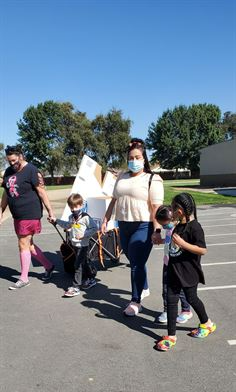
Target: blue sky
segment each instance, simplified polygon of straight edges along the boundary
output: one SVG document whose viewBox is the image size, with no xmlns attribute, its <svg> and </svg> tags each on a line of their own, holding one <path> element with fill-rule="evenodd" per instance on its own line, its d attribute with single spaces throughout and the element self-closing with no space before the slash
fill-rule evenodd
<svg viewBox="0 0 236 392">
<path fill-rule="evenodd" d="M 167 108 L 173 108 L 181 104 L 190 105 L 194 103 L 210 103 L 218 105 L 222 111 L 236 111 L 236 8 L 234 0 L 86 0 L 0 0 L 0 47 L 1 51 L 0 68 L 0 142 L 13 145 L 17 140 L 17 122 L 28 107 L 47 100 L 70 101 L 78 110 L 86 112 L 90 119 L 101 113 L 105 114 L 113 107 L 122 110 L 124 115 L 132 120 L 132 135 L 145 138 L 150 124 L 158 119 Z"/>
</svg>

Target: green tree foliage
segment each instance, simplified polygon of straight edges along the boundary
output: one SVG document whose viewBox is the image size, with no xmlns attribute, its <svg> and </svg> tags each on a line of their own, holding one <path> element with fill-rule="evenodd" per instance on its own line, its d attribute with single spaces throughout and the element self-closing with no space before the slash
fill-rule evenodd
<svg viewBox="0 0 236 392">
<path fill-rule="evenodd" d="M 236 138 L 236 113 L 233 113 L 229 111 L 225 113 L 224 114 L 221 125 L 222 129 L 225 134 L 227 140 L 231 140 Z"/>
<path fill-rule="evenodd" d="M 223 140 L 223 133 L 220 127 L 220 110 L 217 106 L 209 104 L 199 104 L 188 107 L 181 105 L 172 110 L 168 109 L 156 122 L 150 125 L 146 142 L 148 148 L 153 151 L 151 159 L 152 163 L 159 162 L 162 168 L 171 169 L 187 168 L 193 171 L 199 171 L 200 149 L 209 145 L 219 142 Z"/>
<path fill-rule="evenodd" d="M 91 157 L 95 159 L 98 163 L 102 165 L 104 170 L 109 166 L 114 168 L 118 168 L 125 164 L 126 158 L 126 149 L 130 139 L 130 131 L 131 123 L 130 119 L 123 118 L 122 110 L 117 110 L 113 108 L 113 109 L 108 112 L 107 115 L 97 115 L 91 124 L 95 139 L 95 143 L 91 151 Z"/>
<path fill-rule="evenodd" d="M 2 143 L 0 143 L 0 171 L 3 171 L 5 166 L 5 159 L 4 144 Z"/>
<path fill-rule="evenodd" d="M 60 103 L 52 101 L 47 101 L 37 105 L 37 107 L 30 106 L 24 113 L 23 118 L 18 123 L 19 130 L 18 135 L 20 136 L 19 141 L 22 145 L 27 159 L 43 170 L 48 171 L 53 178 L 55 170 L 59 170 L 66 167 L 71 169 L 78 168 L 80 159 L 89 147 L 89 145 L 92 141 L 92 134 L 89 121 L 84 113 L 74 111 L 74 106 L 70 103 Z"/>
</svg>

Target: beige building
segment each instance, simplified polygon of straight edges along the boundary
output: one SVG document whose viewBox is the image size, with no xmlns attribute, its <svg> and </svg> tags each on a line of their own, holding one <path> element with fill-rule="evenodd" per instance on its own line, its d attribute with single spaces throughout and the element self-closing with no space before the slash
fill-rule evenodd
<svg viewBox="0 0 236 392">
<path fill-rule="evenodd" d="M 212 145 L 207 147 L 200 150 L 200 184 L 203 186 L 218 187 L 227 187 L 236 186 L 236 139 L 224 142 Z"/>
</svg>

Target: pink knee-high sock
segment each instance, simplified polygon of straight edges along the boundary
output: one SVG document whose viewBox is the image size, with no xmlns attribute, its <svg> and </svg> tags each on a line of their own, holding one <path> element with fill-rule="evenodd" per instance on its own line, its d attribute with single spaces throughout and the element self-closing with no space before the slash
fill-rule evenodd
<svg viewBox="0 0 236 392">
<path fill-rule="evenodd" d="M 29 250 L 22 250 L 24 251 L 20 251 L 20 255 L 21 269 L 21 274 L 20 279 L 25 282 L 29 281 L 28 280 L 28 274 L 31 261 L 31 254 Z"/>
<path fill-rule="evenodd" d="M 46 270 L 48 270 L 52 267 L 52 263 L 46 258 L 41 250 L 35 245 L 34 244 L 34 249 L 35 250 L 31 251 L 32 256 L 37 260 L 44 266 Z"/>
</svg>

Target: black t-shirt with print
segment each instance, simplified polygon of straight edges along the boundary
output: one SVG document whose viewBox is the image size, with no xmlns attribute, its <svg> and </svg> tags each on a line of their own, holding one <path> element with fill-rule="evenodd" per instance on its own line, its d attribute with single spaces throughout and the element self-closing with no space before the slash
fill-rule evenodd
<svg viewBox="0 0 236 392">
<path fill-rule="evenodd" d="M 180 283 L 182 287 L 191 287 L 197 285 L 199 282 L 205 284 L 204 275 L 200 264 L 201 256 L 195 254 L 178 247 L 172 240 L 169 246 L 168 280 L 169 284 L 173 285 Z M 172 236 L 175 232 L 177 234 L 187 242 L 193 245 L 196 245 L 202 248 L 206 248 L 205 238 L 203 230 L 200 224 L 197 220 L 193 220 L 185 224 L 178 224 L 174 230 Z"/>
<path fill-rule="evenodd" d="M 15 172 L 10 166 L 6 170 L 3 178 L 3 182 L 2 186 L 6 189 L 8 200 L 8 205 L 10 209 L 12 215 L 14 219 L 26 220 L 30 220 L 39 219 L 42 217 L 42 204 L 35 187 L 39 185 L 42 177 L 38 170 L 33 164 L 27 163 L 20 172 Z"/>
</svg>

